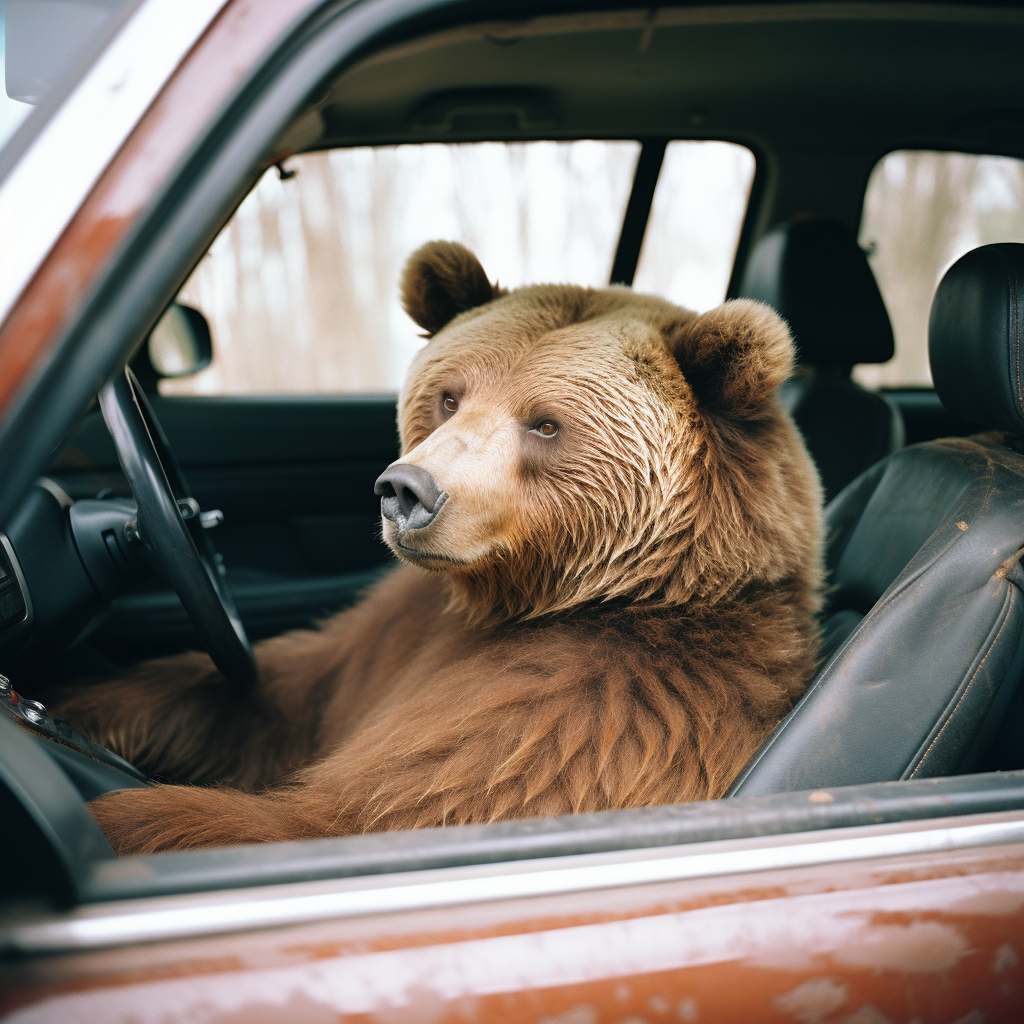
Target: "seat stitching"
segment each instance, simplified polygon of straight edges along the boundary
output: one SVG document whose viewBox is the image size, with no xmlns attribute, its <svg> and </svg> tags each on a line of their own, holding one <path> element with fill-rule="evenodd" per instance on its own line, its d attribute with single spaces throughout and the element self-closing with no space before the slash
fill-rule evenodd
<svg viewBox="0 0 1024 1024">
<path fill-rule="evenodd" d="M 1018 299 L 1018 280 L 1012 266 L 1008 266 L 1008 274 L 1010 290 L 1010 323 L 1011 345 L 1016 345 L 1017 390 L 1020 410 L 1024 414 L 1024 397 L 1021 392 L 1021 360 Z"/>
<path fill-rule="evenodd" d="M 819 668 L 814 677 L 791 711 L 795 711 L 812 697 L 824 684 L 843 655 L 861 639 L 860 632 L 864 624 L 890 605 L 896 602 L 962 538 L 962 534 L 954 529 L 947 543 L 923 565 L 919 567 L 906 579 L 900 581 L 901 572 L 874 606 L 865 613 L 860 623 L 836 650 L 826 663 Z M 777 737 L 773 731 L 757 762 L 751 760 L 747 765 L 753 765 L 761 760 L 791 724 L 791 714 L 779 724 Z M 901 452 L 897 452 L 888 458 L 897 458 Z M 940 527 L 934 531 L 929 540 L 939 531 Z M 881 484 L 881 478 L 875 488 Z"/>
<path fill-rule="evenodd" d="M 999 254 L 1002 259 L 1007 275 L 1007 282 L 1009 290 L 1009 344 L 1010 356 L 1014 360 L 1016 373 L 1016 385 L 1018 404 L 1018 414 L 1024 415 L 1024 396 L 1021 389 L 1021 357 L 1018 319 L 1017 277 L 1012 263 L 1001 250 Z"/>
<path fill-rule="evenodd" d="M 926 563 L 920 566 L 907 578 L 901 582 L 900 578 L 909 566 L 910 562 L 897 576 L 879 599 L 864 615 L 864 621 L 895 602 L 946 554 L 954 544 L 961 540 L 963 536 L 961 532 L 949 529 L 948 524 L 940 524 L 921 546 L 911 561 L 918 556 L 928 542 L 945 527 L 951 535 L 949 539 L 941 549 L 932 555 Z M 844 651 L 856 635 L 856 630 L 837 652 Z M 899 456 L 899 452 L 893 454 Z"/>
<path fill-rule="evenodd" d="M 930 752 L 954 718 L 958 707 L 966 696 L 988 658 L 998 643 L 999 638 L 1010 618 L 1012 607 L 1016 594 L 1016 588 L 1011 585 L 1003 621 L 987 651 L 948 716 L 945 722 L 926 750 L 909 776 L 912 780 L 925 763 Z"/>
</svg>

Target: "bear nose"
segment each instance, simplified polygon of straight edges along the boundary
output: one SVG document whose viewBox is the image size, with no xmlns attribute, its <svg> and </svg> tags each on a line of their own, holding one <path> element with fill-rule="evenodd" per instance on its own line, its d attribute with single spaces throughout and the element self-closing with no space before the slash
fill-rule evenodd
<svg viewBox="0 0 1024 1024">
<path fill-rule="evenodd" d="M 381 497 L 382 515 L 405 529 L 420 529 L 428 525 L 435 518 L 446 498 L 433 476 L 427 470 L 415 465 L 395 463 L 379 476 L 375 483 L 374 492 Z"/>
</svg>

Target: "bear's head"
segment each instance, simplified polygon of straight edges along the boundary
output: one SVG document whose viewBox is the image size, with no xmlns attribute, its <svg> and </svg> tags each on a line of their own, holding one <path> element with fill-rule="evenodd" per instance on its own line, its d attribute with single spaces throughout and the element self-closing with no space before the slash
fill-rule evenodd
<svg viewBox="0 0 1024 1024">
<path fill-rule="evenodd" d="M 709 606 L 751 583 L 791 580 L 808 594 L 819 584 L 820 487 L 804 445 L 774 395 L 793 368 L 793 346 L 787 327 L 769 307 L 747 300 L 730 301 L 702 316 L 622 287 L 531 286 L 507 293 L 492 285 L 476 257 L 457 242 L 430 242 L 411 255 L 401 280 L 405 309 L 430 338 L 412 365 L 398 404 L 403 456 L 378 480 L 385 540 L 400 559 L 450 577 L 454 602 L 479 620 L 529 617 L 609 601 L 656 606 Z"/>
</svg>

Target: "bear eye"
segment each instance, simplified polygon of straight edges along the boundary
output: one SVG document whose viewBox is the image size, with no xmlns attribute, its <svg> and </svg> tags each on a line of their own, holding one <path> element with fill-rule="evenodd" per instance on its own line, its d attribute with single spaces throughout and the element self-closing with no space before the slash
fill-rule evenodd
<svg viewBox="0 0 1024 1024">
<path fill-rule="evenodd" d="M 458 410 L 458 402 L 451 394 L 444 394 L 442 401 L 442 406 L 446 412 L 453 413 Z"/>
<path fill-rule="evenodd" d="M 558 432 L 558 425 L 552 421 L 543 421 L 534 428 L 532 432 L 536 433 L 545 438 L 553 438 Z"/>
</svg>

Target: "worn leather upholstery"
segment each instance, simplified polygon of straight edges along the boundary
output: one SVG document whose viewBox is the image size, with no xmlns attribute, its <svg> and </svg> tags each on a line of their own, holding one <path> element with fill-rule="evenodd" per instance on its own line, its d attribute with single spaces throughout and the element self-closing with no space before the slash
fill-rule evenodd
<svg viewBox="0 0 1024 1024">
<path fill-rule="evenodd" d="M 849 230 L 838 221 L 817 218 L 792 221 L 775 227 L 759 240 L 747 261 L 740 289 L 742 296 L 761 300 L 774 307 L 790 324 L 797 346 L 799 363 L 819 368 L 850 367 L 857 363 L 883 363 L 890 359 L 894 353 L 893 336 L 887 311 L 865 255 Z"/>
<path fill-rule="evenodd" d="M 956 272 L 947 274 L 935 296 L 929 320 L 929 357 L 935 386 L 948 410 L 971 422 L 994 427 L 1018 435 L 1024 435 L 1024 385 L 1022 381 L 1021 318 L 1024 314 L 1024 277 L 1020 255 L 1022 247 L 1018 242 L 988 245 L 969 252 L 955 264 Z M 993 337 L 1007 338 L 1007 343 L 998 347 L 990 343 Z M 964 374 L 965 364 L 972 372 Z"/>
<path fill-rule="evenodd" d="M 801 432 L 821 477 L 826 504 L 861 473 L 903 445 L 905 435 L 903 417 L 896 405 L 883 395 L 866 390 L 847 377 L 819 372 L 798 375 L 779 388 L 779 396 Z"/>
<path fill-rule="evenodd" d="M 999 245 L 973 251 L 949 269 L 936 294 L 930 326 L 930 348 L 938 393 L 948 408 L 1012 432 L 934 441 L 902 449 L 858 478 L 827 508 L 828 564 L 832 589 L 823 622 L 825 645 L 823 666 L 798 704 L 748 764 L 729 792 L 747 795 L 950 774 L 978 767 L 1017 692 L 1024 667 L 1024 573 L 1019 562 L 1024 546 L 1024 459 L 1018 438 L 1024 435 L 1024 413 L 1016 383 L 1022 338 L 1020 281 L 1024 281 L 1024 245 Z"/>
<path fill-rule="evenodd" d="M 780 225 L 765 235 L 754 248 L 744 273 L 738 294 L 771 304 L 789 324 L 797 345 L 799 372 L 780 389 L 780 398 L 796 422 L 819 469 L 828 501 L 864 470 L 902 446 L 905 432 L 899 409 L 884 396 L 863 389 L 849 378 L 854 364 L 885 362 L 893 356 L 893 335 L 888 315 L 868 262 L 851 232 L 838 222 L 812 218 Z"/>
</svg>

